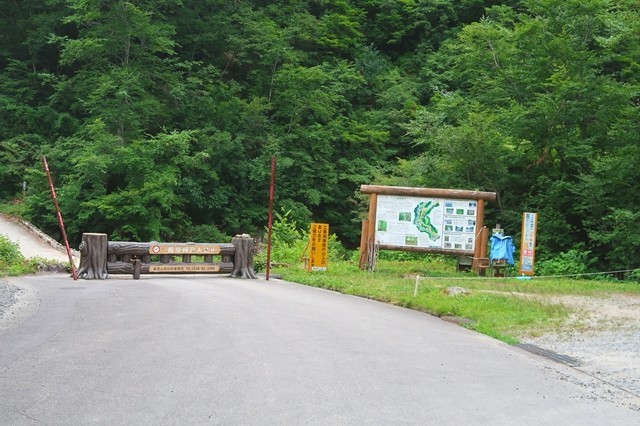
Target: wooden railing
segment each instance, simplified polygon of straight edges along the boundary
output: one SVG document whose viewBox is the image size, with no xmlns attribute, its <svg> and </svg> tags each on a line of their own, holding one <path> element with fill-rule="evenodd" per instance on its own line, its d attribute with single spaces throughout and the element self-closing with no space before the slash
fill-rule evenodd
<svg viewBox="0 0 640 426">
<path fill-rule="evenodd" d="M 232 243 L 171 243 L 147 242 L 107 241 L 107 234 L 91 234 L 85 233 L 80 247 L 81 259 L 77 277 L 85 279 L 106 279 L 108 275 L 131 274 L 135 279 L 139 279 L 141 274 L 229 274 L 233 277 L 246 278 L 257 278 L 253 268 L 253 256 L 254 240 L 247 234 L 234 236 Z"/>
</svg>

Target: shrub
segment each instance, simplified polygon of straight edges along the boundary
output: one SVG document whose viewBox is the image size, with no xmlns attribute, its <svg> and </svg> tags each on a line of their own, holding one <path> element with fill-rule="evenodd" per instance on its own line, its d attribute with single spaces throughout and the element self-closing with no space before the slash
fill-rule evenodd
<svg viewBox="0 0 640 426">
<path fill-rule="evenodd" d="M 556 255 L 552 258 L 539 261 L 536 266 L 536 275 L 546 276 L 555 275 L 567 275 L 587 273 L 594 260 L 590 255 L 590 251 L 577 249 L 573 249 Z"/>
<path fill-rule="evenodd" d="M 5 274 L 13 265 L 20 264 L 24 262 L 24 258 L 20 252 L 19 247 L 17 243 L 13 242 L 6 236 L 0 234 L 0 273 Z"/>
<path fill-rule="evenodd" d="M 281 214 L 276 212 L 272 228 L 271 264 L 286 266 L 301 265 L 304 261 L 304 257 L 308 256 L 309 250 L 308 244 L 309 240 L 309 235 L 308 231 L 300 229 L 296 221 L 290 218 L 290 211 L 286 211 Z M 330 234 L 328 241 L 328 246 L 329 260 L 345 260 L 351 258 L 351 252 L 343 247 L 335 234 Z M 254 258 L 254 270 L 261 271 L 266 268 L 266 254 L 267 248 L 265 243 Z"/>
<path fill-rule="evenodd" d="M 60 265 L 58 262 L 38 257 L 34 257 L 25 259 L 19 250 L 18 244 L 10 240 L 7 236 L 0 234 L 0 275 L 18 276 L 22 275 L 35 273 L 40 270 L 50 270 L 52 267 L 59 271 Z"/>
<path fill-rule="evenodd" d="M 199 243 L 227 243 L 231 242 L 231 237 L 223 233 L 214 225 L 205 225 L 195 225 L 190 227 L 185 233 L 184 237 L 187 241 Z"/>
</svg>

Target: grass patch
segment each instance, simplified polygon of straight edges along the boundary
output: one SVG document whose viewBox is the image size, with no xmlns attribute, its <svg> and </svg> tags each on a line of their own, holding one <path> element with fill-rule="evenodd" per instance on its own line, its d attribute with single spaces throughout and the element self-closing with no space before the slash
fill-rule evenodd
<svg viewBox="0 0 640 426">
<path fill-rule="evenodd" d="M 57 265 L 57 262 L 37 257 L 31 258 L 24 258 L 19 250 L 18 244 L 10 240 L 7 236 L 0 234 L 0 276 L 18 276 L 36 273 L 44 267 Z"/>
<path fill-rule="evenodd" d="M 375 272 L 361 271 L 353 261 L 335 261 L 330 264 L 328 271 L 309 273 L 300 266 L 275 269 L 286 280 L 368 298 L 426 312 L 440 317 L 449 316 L 469 319 L 462 325 L 511 344 L 518 342 L 518 337 L 526 333 L 538 333 L 555 329 L 566 320 L 572 311 L 564 305 L 544 300 L 544 296 L 567 295 L 603 296 L 614 293 L 627 293 L 640 294 L 639 283 L 598 280 L 556 279 L 534 279 L 530 280 L 477 278 L 471 273 L 455 273 L 455 260 L 436 257 L 413 261 L 378 260 Z M 446 290 L 451 287 L 463 287 L 467 292 L 454 296 L 450 295 Z M 418 291 L 414 297 L 416 275 L 420 275 Z"/>
</svg>

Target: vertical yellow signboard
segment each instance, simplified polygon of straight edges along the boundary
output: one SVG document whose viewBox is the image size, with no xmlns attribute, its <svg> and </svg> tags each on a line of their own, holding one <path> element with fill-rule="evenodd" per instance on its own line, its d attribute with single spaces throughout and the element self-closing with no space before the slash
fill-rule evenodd
<svg viewBox="0 0 640 426">
<path fill-rule="evenodd" d="M 534 275 L 535 252 L 537 228 L 537 213 L 526 212 L 523 213 L 522 234 L 520 256 L 520 274 L 529 276 Z"/>
<path fill-rule="evenodd" d="M 328 248 L 329 226 L 328 224 L 316 223 L 312 223 L 310 229 L 309 240 L 310 252 L 309 260 L 307 264 L 307 271 L 326 271 L 328 263 Z"/>
</svg>

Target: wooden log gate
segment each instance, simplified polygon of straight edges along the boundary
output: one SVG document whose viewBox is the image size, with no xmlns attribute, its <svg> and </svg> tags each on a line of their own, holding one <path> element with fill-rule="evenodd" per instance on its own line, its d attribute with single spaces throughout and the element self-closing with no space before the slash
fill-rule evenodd
<svg viewBox="0 0 640 426">
<path fill-rule="evenodd" d="M 151 274 L 155 273 L 166 274 L 230 274 L 231 277 L 257 279 L 253 267 L 254 241 L 248 234 L 236 235 L 230 243 L 172 243 L 108 241 L 106 234 L 84 233 L 80 247 L 81 257 L 78 277 L 82 279 L 105 279 L 111 274 L 131 274 L 135 279 L 139 279 L 141 274 Z M 197 257 L 202 258 L 202 261 L 193 261 Z"/>
</svg>

